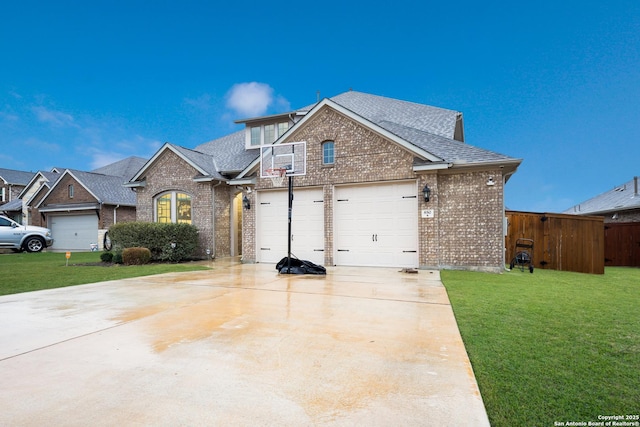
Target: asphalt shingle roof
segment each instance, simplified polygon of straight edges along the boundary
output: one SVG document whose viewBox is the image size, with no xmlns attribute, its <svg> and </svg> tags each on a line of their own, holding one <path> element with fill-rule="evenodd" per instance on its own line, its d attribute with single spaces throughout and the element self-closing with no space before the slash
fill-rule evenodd
<svg viewBox="0 0 640 427">
<path fill-rule="evenodd" d="M 123 177 L 123 182 L 128 181 L 143 167 L 147 160 L 141 157 L 131 156 L 114 163 L 95 169 L 90 172 L 107 175 Z"/>
<path fill-rule="evenodd" d="M 335 103 L 357 115 L 440 159 L 445 162 L 456 164 L 494 162 L 519 162 L 519 159 L 469 145 L 454 138 L 458 124 L 462 117 L 461 112 L 354 91 L 349 91 L 329 99 Z M 213 176 L 221 174 L 231 174 L 242 171 L 258 157 L 258 151 L 245 149 L 245 129 L 199 145 L 192 150 L 177 146 L 173 146 L 194 163 Z M 299 112 L 309 112 L 316 104 L 312 104 L 294 111 Z"/>
<path fill-rule="evenodd" d="M 22 199 L 15 199 L 7 203 L 3 204 L 0 205 L 0 211 L 8 212 L 12 212 L 21 211 L 22 209 Z"/>
<path fill-rule="evenodd" d="M 413 144 L 438 157 L 444 161 L 456 164 L 491 162 L 515 160 L 512 158 L 502 154 L 480 148 L 458 141 L 433 134 L 413 128 L 386 121 L 381 121 L 379 125 L 392 133 Z"/>
<path fill-rule="evenodd" d="M 635 178 L 610 190 L 594 197 L 570 208 L 563 212 L 567 214 L 597 214 L 615 211 L 620 211 L 634 209 L 640 209 L 640 195 L 636 191 L 636 184 Z M 640 186 L 640 181 L 637 185 Z"/>
<path fill-rule="evenodd" d="M 123 186 L 124 181 L 122 177 L 75 170 L 69 170 L 80 182 L 83 185 L 97 197 L 101 203 L 116 205 L 119 204 L 132 206 L 136 205 L 136 195 L 131 189 Z"/>
<path fill-rule="evenodd" d="M 179 152 L 183 156 L 199 168 L 204 171 L 207 175 L 216 179 L 225 180 L 219 173 L 214 158 L 208 154 L 193 150 L 171 144 L 171 146 Z"/>
<path fill-rule="evenodd" d="M 196 147 L 195 150 L 212 156 L 218 168 L 218 171 L 223 173 L 228 172 L 238 172 L 242 170 L 258 156 L 257 150 L 245 150 L 245 131 L 241 130 L 221 138 L 207 142 Z"/>
<path fill-rule="evenodd" d="M 370 121 L 381 126 L 381 122 L 392 123 L 453 139 L 457 122 L 462 113 L 456 111 L 405 101 L 353 91 L 349 91 L 330 98 L 334 102 Z"/>
<path fill-rule="evenodd" d="M 7 184 L 16 185 L 22 185 L 26 186 L 34 176 L 34 172 L 27 172 L 15 170 L 10 169 L 0 168 L 0 179 L 4 180 Z"/>
</svg>

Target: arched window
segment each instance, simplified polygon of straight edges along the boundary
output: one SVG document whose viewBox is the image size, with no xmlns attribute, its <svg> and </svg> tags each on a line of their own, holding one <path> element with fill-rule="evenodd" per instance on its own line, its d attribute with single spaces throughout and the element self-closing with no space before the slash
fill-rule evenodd
<svg viewBox="0 0 640 427">
<path fill-rule="evenodd" d="M 191 224 L 192 218 L 191 196 L 185 193 L 174 191 L 173 191 L 160 194 L 155 200 L 155 210 L 156 222 L 163 223 L 184 223 Z"/>
<path fill-rule="evenodd" d="M 326 141 L 322 143 L 322 156 L 323 162 L 322 160 L 323 165 L 333 165 L 335 161 L 334 141 Z"/>
</svg>

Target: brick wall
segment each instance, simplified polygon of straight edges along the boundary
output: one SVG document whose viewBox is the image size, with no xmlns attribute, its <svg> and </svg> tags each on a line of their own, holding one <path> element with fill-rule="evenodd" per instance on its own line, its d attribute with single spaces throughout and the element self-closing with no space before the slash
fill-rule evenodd
<svg viewBox="0 0 640 427">
<path fill-rule="evenodd" d="M 230 252 L 229 216 L 230 190 L 226 183 L 197 183 L 192 180 L 198 173 L 195 169 L 168 148 L 147 170 L 145 176 L 146 186 L 137 188 L 137 205 L 136 220 L 154 222 L 154 200 L 156 196 L 168 191 L 180 191 L 192 196 L 192 224 L 199 229 L 199 247 L 197 255 L 202 257 L 206 256 L 206 250 L 210 249 L 213 256 L 220 257 L 229 256 Z M 215 200 L 215 209 L 211 209 Z M 214 214 L 216 219 L 214 229 Z"/>
<path fill-rule="evenodd" d="M 47 197 L 45 201 L 45 205 L 60 204 L 83 203 L 97 203 L 98 201 L 80 184 L 70 175 L 66 174 Z M 69 198 L 69 185 L 73 185 L 73 198 Z"/>
<path fill-rule="evenodd" d="M 431 190 L 431 201 L 426 204 L 420 194 L 418 206 L 419 263 L 422 267 L 445 268 L 465 268 L 494 271 L 502 270 L 504 253 L 502 224 L 503 190 L 501 169 L 459 173 L 439 173 L 435 171 L 416 174 L 413 170 L 414 154 L 332 109 L 326 106 L 300 128 L 287 138 L 286 142 L 307 141 L 307 176 L 295 178 L 294 187 L 322 186 L 325 199 L 325 265 L 333 265 L 333 194 L 335 185 L 343 184 L 416 179 L 420 191 L 427 183 Z M 243 213 L 243 261 L 255 262 L 255 209 Z M 329 167 L 322 164 L 321 144 L 328 140 L 335 141 L 335 164 Z M 256 186 L 257 191 L 273 187 L 270 180 L 258 178 Z M 422 209 L 433 209 L 433 218 L 422 218 Z M 255 192 L 247 194 L 253 206 L 255 202 Z M 488 177 L 493 177 L 495 185 L 487 185 Z"/>
<path fill-rule="evenodd" d="M 497 169 L 492 171 L 484 171 L 439 175 L 437 207 L 438 215 L 439 266 L 445 268 L 457 268 L 462 267 L 481 270 L 491 270 L 500 271 L 504 265 L 503 208 L 503 189 L 501 171 Z M 487 185 L 489 178 L 493 178 L 494 185 Z"/>
</svg>

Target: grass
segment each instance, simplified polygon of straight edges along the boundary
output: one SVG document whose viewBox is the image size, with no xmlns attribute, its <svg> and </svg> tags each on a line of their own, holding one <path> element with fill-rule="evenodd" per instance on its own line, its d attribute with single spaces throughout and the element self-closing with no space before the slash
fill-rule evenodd
<svg viewBox="0 0 640 427">
<path fill-rule="evenodd" d="M 607 268 L 604 276 L 537 269 L 533 274 L 516 270 L 499 275 L 464 271 L 442 271 L 442 280 L 448 292 L 457 321 L 479 385 L 492 426 L 552 426 L 556 422 L 579 421 L 598 421 L 598 415 L 628 415 L 640 413 L 640 269 L 622 268 Z"/>
<path fill-rule="evenodd" d="M 150 264 L 139 266 L 128 266 L 116 265 L 107 267 L 99 265 L 78 265 L 83 264 L 100 263 L 100 252 L 77 252 L 72 253 L 67 267 L 65 253 L 40 252 L 42 253 L 16 253 L 0 254 L 0 269 L 2 276 L 0 283 L 0 295 L 4 295 L 90 283 L 173 272 L 190 271 L 208 269 L 203 266 L 191 263 L 179 264 Z"/>
</svg>

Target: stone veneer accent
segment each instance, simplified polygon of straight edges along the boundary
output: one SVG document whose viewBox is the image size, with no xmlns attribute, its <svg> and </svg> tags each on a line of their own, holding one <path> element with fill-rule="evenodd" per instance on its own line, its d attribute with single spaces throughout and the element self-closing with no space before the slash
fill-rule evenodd
<svg viewBox="0 0 640 427">
<path fill-rule="evenodd" d="M 333 194 L 336 185 L 383 182 L 402 180 L 417 180 L 418 189 L 422 189 L 426 183 L 431 189 L 431 201 L 425 204 L 420 193 L 418 202 L 419 261 L 420 267 L 437 268 L 464 268 L 494 271 L 501 271 L 504 265 L 503 210 L 503 183 L 500 169 L 468 172 L 444 171 L 434 171 L 417 174 L 413 171 L 414 156 L 402 147 L 354 121 L 329 107 L 325 107 L 299 129 L 290 135 L 285 142 L 307 141 L 307 175 L 294 180 L 294 187 L 307 187 L 322 186 L 325 199 L 325 265 L 333 265 Z M 243 262 L 256 262 L 255 245 L 255 208 L 243 212 Z M 335 162 L 333 166 L 322 165 L 321 143 L 328 140 L 335 141 Z M 258 178 L 255 189 L 260 190 L 272 188 L 271 180 Z M 434 218 L 421 218 L 421 209 L 434 209 Z M 256 199 L 255 191 L 246 194 L 254 207 Z M 489 177 L 493 177 L 495 185 L 490 186 L 486 184 Z"/>
</svg>

